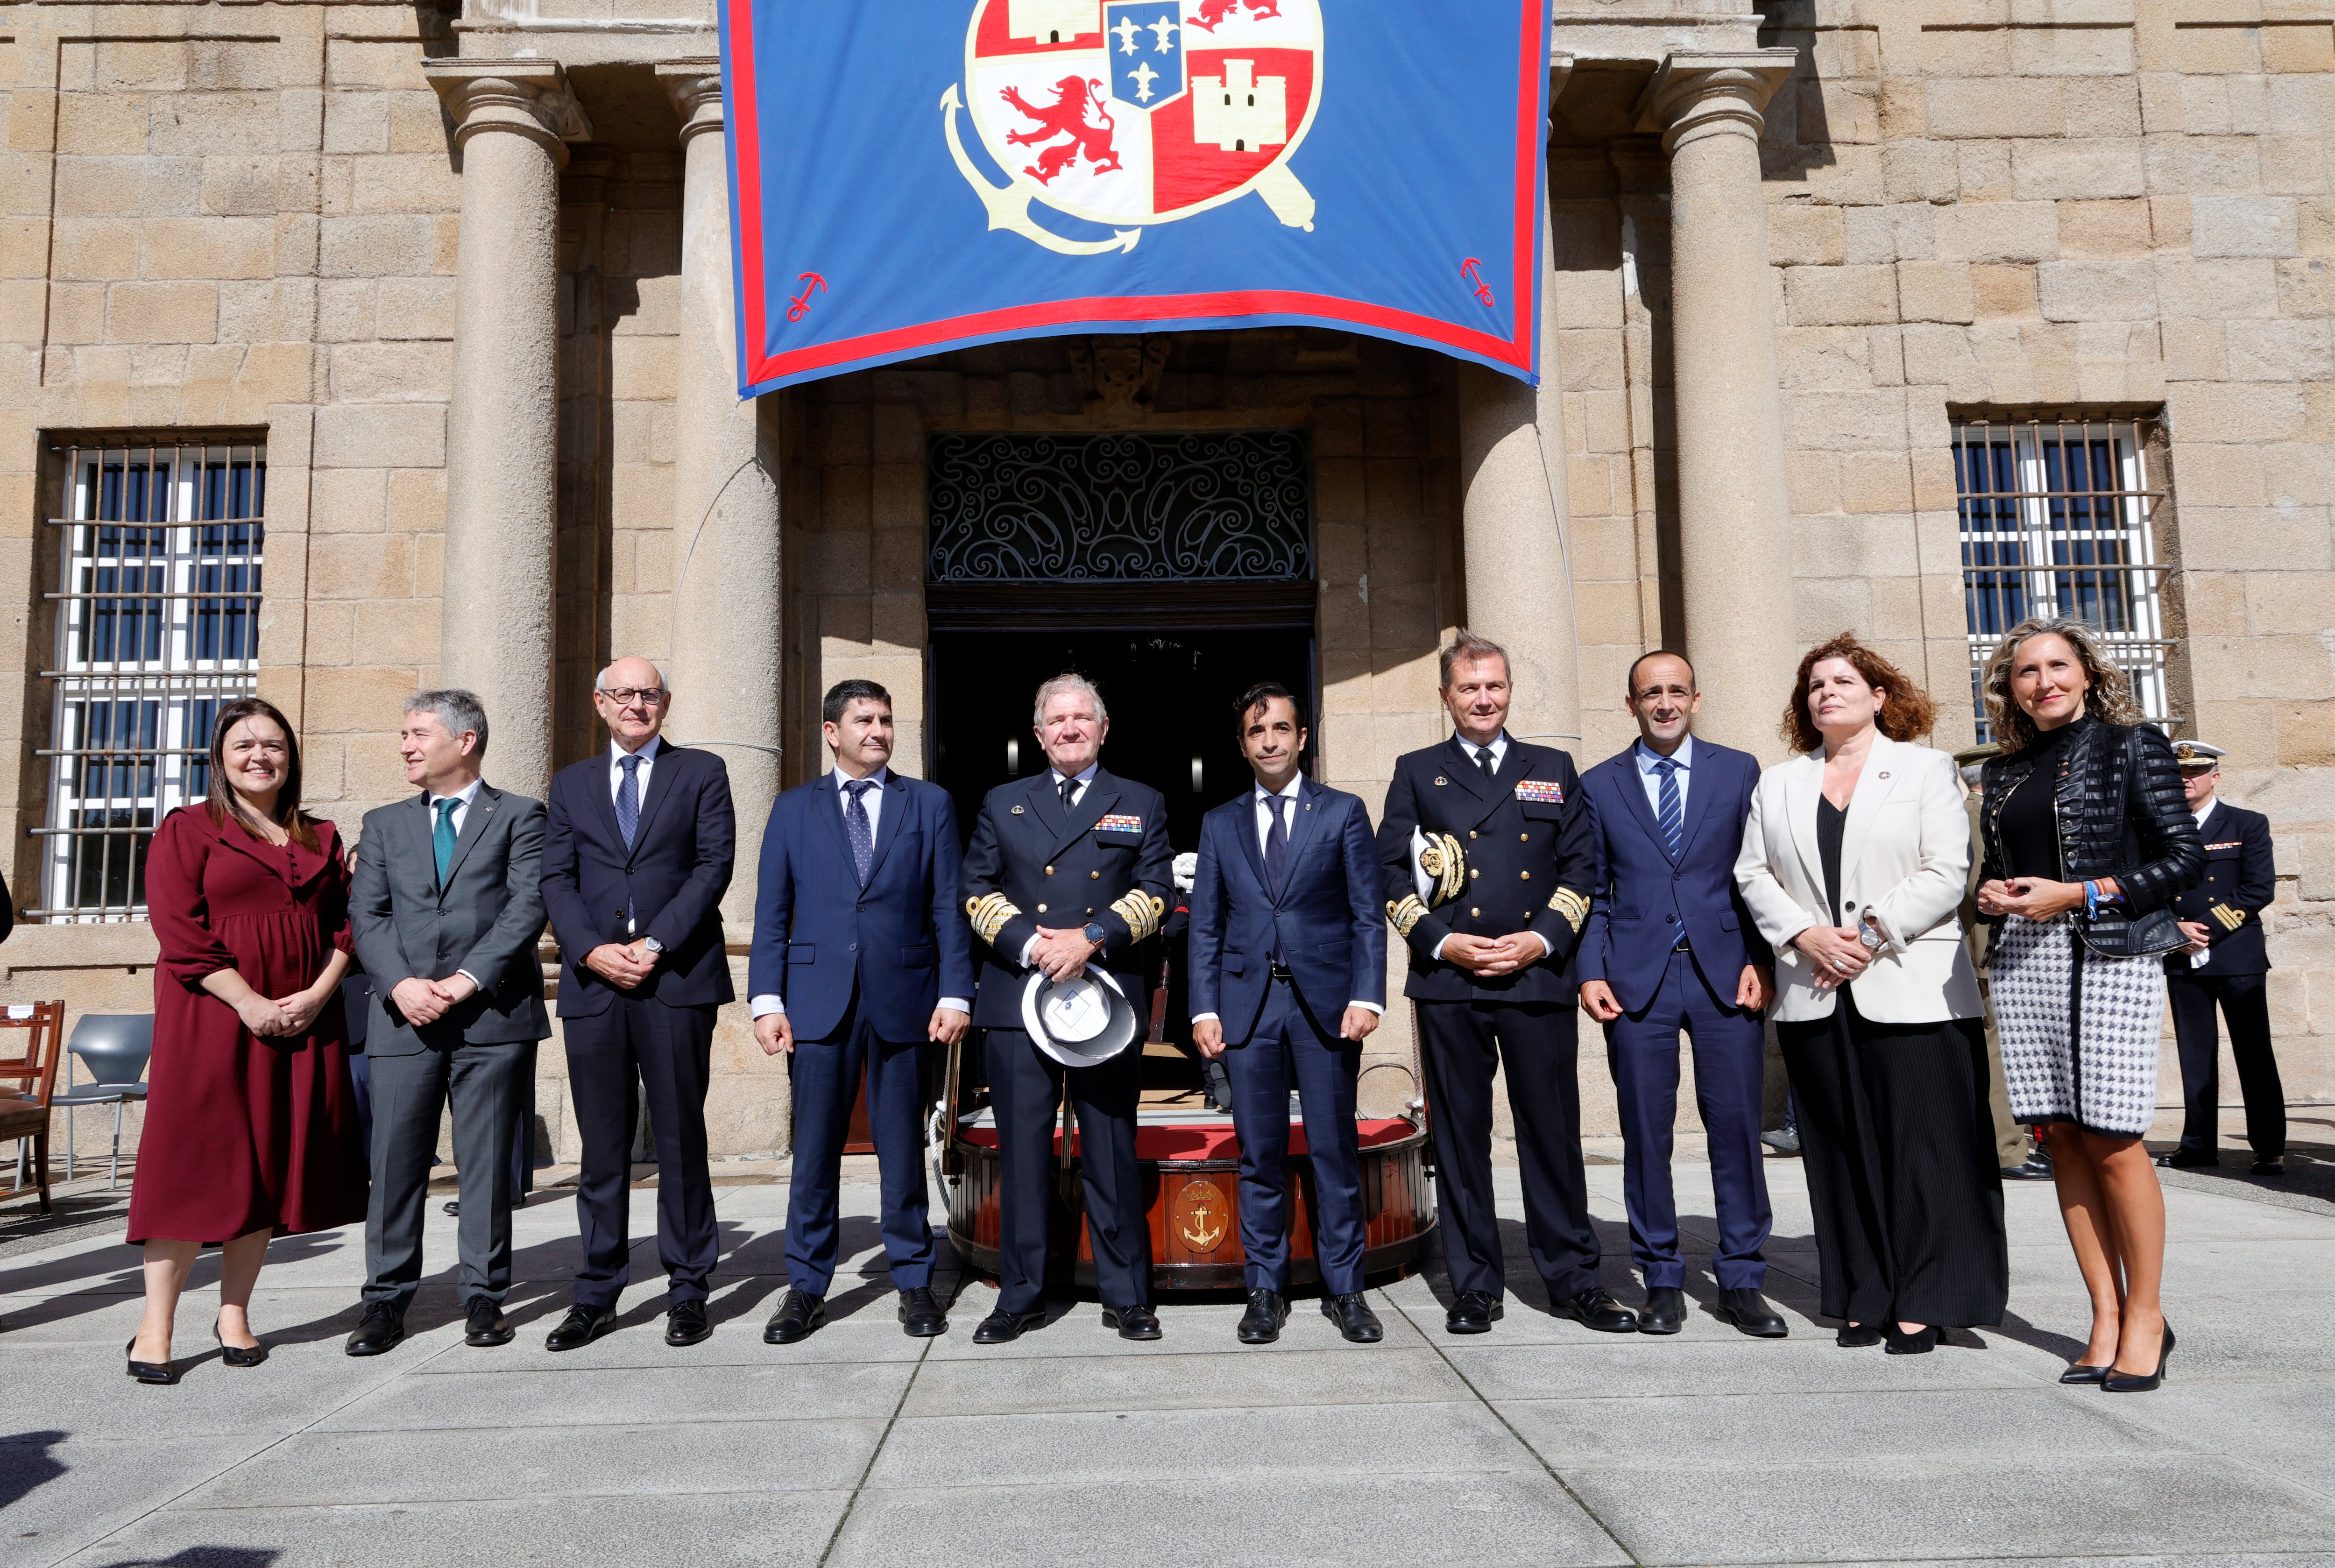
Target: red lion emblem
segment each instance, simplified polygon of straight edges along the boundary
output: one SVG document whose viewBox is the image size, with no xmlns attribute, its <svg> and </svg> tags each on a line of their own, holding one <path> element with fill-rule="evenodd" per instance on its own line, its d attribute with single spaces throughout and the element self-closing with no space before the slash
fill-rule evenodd
<svg viewBox="0 0 2335 1568">
<path fill-rule="evenodd" d="M 1216 25 L 1226 20 L 1236 8 L 1245 8 L 1252 19 L 1280 17 L 1279 0 L 1198 0 L 1199 15 L 1186 18 L 1187 24 L 1212 33 Z"/>
<path fill-rule="evenodd" d="M 1068 142 L 1047 148 L 1025 171 L 1044 185 L 1083 155 L 1096 172 L 1120 169 L 1123 166 L 1113 148 L 1116 123 L 1101 105 L 1102 83 L 1073 75 L 1058 82 L 1056 102 L 1043 109 L 1029 103 L 1013 87 L 1007 87 L 1001 95 L 1022 116 L 1039 122 L 1038 131 L 1008 133 L 1007 141 L 1012 145 L 1037 146 L 1061 136 L 1073 139 Z M 1090 111 L 1100 124 L 1090 124 Z"/>
</svg>

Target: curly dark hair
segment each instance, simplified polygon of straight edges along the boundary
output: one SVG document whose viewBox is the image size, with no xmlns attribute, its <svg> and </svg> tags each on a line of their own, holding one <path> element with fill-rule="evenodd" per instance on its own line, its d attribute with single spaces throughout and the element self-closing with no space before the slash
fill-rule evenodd
<svg viewBox="0 0 2335 1568">
<path fill-rule="evenodd" d="M 1853 633 L 1844 632 L 1810 649 L 1800 661 L 1778 733 L 1799 753 L 1814 752 L 1823 745 L 1823 735 L 1812 720 L 1807 691 L 1812 671 L 1820 663 L 1836 658 L 1850 663 L 1870 685 L 1886 695 L 1876 719 L 1876 728 L 1893 740 L 1910 741 L 1929 732 L 1934 725 L 1937 709 L 1932 698 L 1890 662 L 1861 642 Z"/>
</svg>

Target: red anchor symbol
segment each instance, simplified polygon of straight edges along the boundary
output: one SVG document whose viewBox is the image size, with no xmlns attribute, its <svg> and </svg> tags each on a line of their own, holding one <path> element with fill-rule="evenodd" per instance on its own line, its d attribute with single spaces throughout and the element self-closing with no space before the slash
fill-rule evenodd
<svg viewBox="0 0 2335 1568">
<path fill-rule="evenodd" d="M 1493 290 L 1484 280 L 1480 272 L 1480 260 L 1470 256 L 1463 264 L 1462 272 L 1464 281 L 1473 287 L 1478 300 L 1487 307 L 1496 307 L 1496 299 Z"/>
<path fill-rule="evenodd" d="M 807 272 L 799 275 L 798 281 L 807 286 L 800 296 L 790 297 L 788 317 L 789 322 L 799 321 L 809 312 L 810 297 L 814 292 L 826 290 L 828 286 L 824 277 L 815 272 Z"/>
</svg>

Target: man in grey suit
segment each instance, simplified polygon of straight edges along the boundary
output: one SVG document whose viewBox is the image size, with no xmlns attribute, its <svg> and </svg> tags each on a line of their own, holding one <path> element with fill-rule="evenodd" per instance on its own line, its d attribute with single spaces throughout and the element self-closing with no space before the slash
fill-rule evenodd
<svg viewBox="0 0 2335 1568">
<path fill-rule="evenodd" d="M 513 1142 L 518 1135 L 520 1096 L 530 1087 L 538 1042 L 550 1034 L 536 946 L 547 921 L 538 875 L 547 810 L 540 800 L 492 789 L 480 779 L 489 723 L 477 696 L 462 690 L 418 692 L 407 704 L 399 744 L 408 779 L 421 794 L 366 814 L 354 863 L 351 923 L 358 958 L 375 986 L 366 1031 L 373 1108 L 363 1317 L 344 1347 L 350 1356 L 378 1355 L 402 1341 L 405 1314 L 422 1272 L 421 1227 L 441 1111 L 450 1101 L 460 1203 L 457 1247 L 469 1345 L 497 1346 L 514 1337 L 500 1310 L 510 1281 Z"/>
</svg>

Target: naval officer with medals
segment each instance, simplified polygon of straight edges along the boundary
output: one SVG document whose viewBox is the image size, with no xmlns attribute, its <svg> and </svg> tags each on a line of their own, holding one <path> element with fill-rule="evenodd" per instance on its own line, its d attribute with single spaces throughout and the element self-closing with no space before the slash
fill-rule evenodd
<svg viewBox="0 0 2335 1568">
<path fill-rule="evenodd" d="M 1064 1092 L 1075 1106 L 1088 1224 L 1104 1322 L 1129 1340 L 1158 1340 L 1160 1323 L 1151 1309 L 1148 1218 L 1135 1152 L 1141 1051 L 1130 1048 L 1090 1066 L 1069 1067 L 1032 1037 L 1023 1003 L 1036 973 L 1038 990 L 1101 968 L 1138 1019 L 1149 1017 L 1149 967 L 1138 952 L 1158 930 L 1174 893 L 1165 800 L 1155 789 L 1109 775 L 1097 761 L 1109 725 L 1102 697 L 1084 677 L 1066 673 L 1038 689 L 1033 726 L 1051 764 L 1045 772 L 996 788 L 984 799 L 963 866 L 963 902 L 979 943 L 980 980 L 973 1023 L 986 1031 L 986 1066 L 1001 1155 L 998 1307 L 974 1331 L 975 1343 L 1003 1343 L 1044 1322 L 1049 1194 L 1055 1172 L 1053 1134 Z"/>
<path fill-rule="evenodd" d="M 1509 738 L 1504 728 L 1512 693 L 1507 657 L 1499 646 L 1463 630 L 1441 656 L 1441 695 L 1458 732 L 1445 742 L 1397 760 L 1378 837 L 1390 919 L 1412 953 L 1406 992 L 1415 1002 L 1433 1135 L 1443 1247 L 1455 1299 L 1447 1312 L 1449 1332 L 1483 1333 L 1502 1315 L 1505 1277 L 1491 1169 L 1492 1079 L 1503 1061 L 1521 1169 L 1529 1249 L 1556 1312 L 1602 1331 L 1633 1332 L 1637 1320 L 1600 1287 L 1601 1248 L 1590 1222 L 1579 1131 L 1576 1018 L 1565 971 L 1580 940 L 1595 875 L 1591 826 L 1570 755 Z M 1440 882 L 1423 897 L 1414 883 L 1422 863 Z"/>
</svg>

